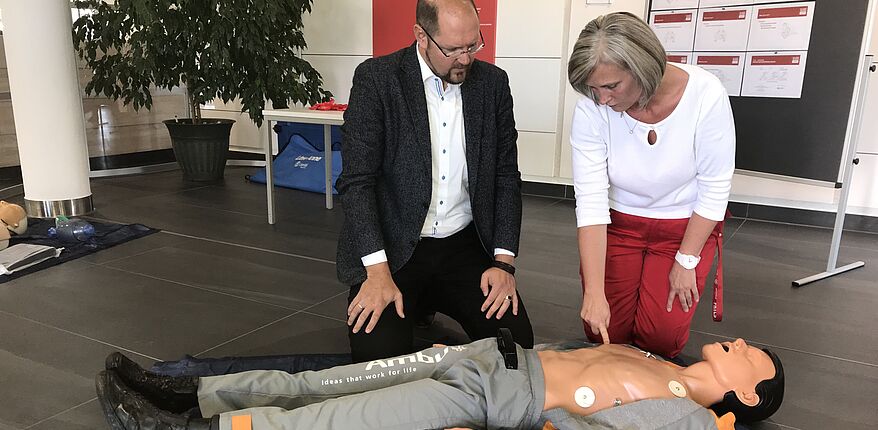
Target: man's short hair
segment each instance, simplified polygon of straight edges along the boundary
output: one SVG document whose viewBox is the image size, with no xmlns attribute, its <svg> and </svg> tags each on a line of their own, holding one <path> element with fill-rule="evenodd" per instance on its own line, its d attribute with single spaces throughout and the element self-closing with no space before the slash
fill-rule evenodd
<svg viewBox="0 0 878 430">
<path fill-rule="evenodd" d="M 763 349 L 773 363 L 776 371 L 774 377 L 759 382 L 754 389 L 759 398 L 759 402 L 754 406 L 748 406 L 740 401 L 734 391 L 725 392 L 723 400 L 709 407 L 719 416 L 731 412 L 736 416 L 736 422 L 748 423 L 765 420 L 776 412 L 782 403 L 784 392 L 784 373 L 780 359 L 773 353 L 767 349 Z"/>
<path fill-rule="evenodd" d="M 426 32 L 435 37 L 435 35 L 439 32 L 438 17 L 438 10 L 435 0 L 418 0 L 416 7 L 416 23 L 422 27 Z M 477 8 L 473 0 L 469 0 L 473 8 L 477 12 Z"/>
<path fill-rule="evenodd" d="M 600 16 L 589 22 L 581 32 L 576 42 L 568 63 L 568 78 L 571 85 L 577 92 L 597 101 L 586 81 L 599 64 L 612 64 L 631 73 L 642 91 L 638 106 L 643 107 L 649 102 L 662 80 L 666 65 L 666 52 L 654 32 L 643 20 L 628 12 L 617 12 Z"/>
</svg>

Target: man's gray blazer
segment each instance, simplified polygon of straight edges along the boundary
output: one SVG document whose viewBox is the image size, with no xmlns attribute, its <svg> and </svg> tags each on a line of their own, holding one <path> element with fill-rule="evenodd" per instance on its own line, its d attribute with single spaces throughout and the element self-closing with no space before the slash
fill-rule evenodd
<svg viewBox="0 0 878 430">
<path fill-rule="evenodd" d="M 409 260 L 418 242 L 431 200 L 432 184 L 431 141 L 425 91 L 415 44 L 389 55 L 367 60 L 357 67 L 342 131 L 343 169 L 336 185 L 342 199 L 345 216 L 337 248 L 337 269 L 339 280 L 349 286 L 363 282 L 367 276 L 360 258 L 385 248 L 391 272 L 395 272 Z M 461 88 L 470 201 L 475 225 L 487 256 L 492 254 L 495 247 L 518 253 L 521 218 L 521 182 L 517 162 L 517 135 L 513 113 L 513 103 L 506 73 L 496 66 L 480 61 L 474 61 Z"/>
</svg>

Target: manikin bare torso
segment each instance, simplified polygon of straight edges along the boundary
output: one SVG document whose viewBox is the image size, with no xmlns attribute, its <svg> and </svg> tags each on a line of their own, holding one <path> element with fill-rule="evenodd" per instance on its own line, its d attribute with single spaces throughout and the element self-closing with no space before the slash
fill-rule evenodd
<svg viewBox="0 0 878 430">
<path fill-rule="evenodd" d="M 677 392 L 676 397 L 669 387 L 669 383 L 678 387 L 683 387 L 672 382 L 679 379 L 675 365 L 648 357 L 644 352 L 620 345 L 602 345 L 597 347 L 567 351 L 538 351 L 542 365 L 545 379 L 546 395 L 544 410 L 563 408 L 573 414 L 588 415 L 619 404 L 618 398 L 622 405 L 645 399 L 672 398 L 686 396 L 685 390 Z M 576 394 L 581 387 L 588 387 L 593 393 L 593 404 L 587 408 L 577 403 Z"/>
</svg>

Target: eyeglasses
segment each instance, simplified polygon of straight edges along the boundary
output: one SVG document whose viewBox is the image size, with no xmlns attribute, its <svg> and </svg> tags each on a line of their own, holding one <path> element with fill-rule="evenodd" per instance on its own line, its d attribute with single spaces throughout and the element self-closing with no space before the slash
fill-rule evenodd
<svg viewBox="0 0 878 430">
<path fill-rule="evenodd" d="M 458 48 L 450 52 L 445 48 L 444 48 L 419 24 L 422 30 L 428 37 L 439 49 L 444 56 L 448 58 L 457 58 L 465 54 L 473 56 L 485 47 L 484 39 L 481 31 L 479 31 L 480 38 L 480 42 L 478 45 L 474 45 L 467 48 Z"/>
</svg>

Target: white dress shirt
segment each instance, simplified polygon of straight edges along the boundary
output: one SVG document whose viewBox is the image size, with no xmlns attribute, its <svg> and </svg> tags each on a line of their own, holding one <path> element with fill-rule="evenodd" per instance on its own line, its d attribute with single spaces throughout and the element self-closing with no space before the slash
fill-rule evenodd
<svg viewBox="0 0 878 430">
<path fill-rule="evenodd" d="M 735 128 L 728 96 L 722 83 L 713 75 L 697 66 L 675 65 L 688 73 L 689 78 L 681 100 L 669 116 L 655 124 L 645 124 L 584 97 L 577 104 L 572 122 L 571 141 L 573 149 L 573 173 L 578 227 L 611 223 L 609 209 L 632 215 L 657 219 L 676 219 L 689 218 L 693 212 L 713 221 L 723 221 L 730 192 L 735 160 Z M 654 145 L 649 145 L 646 138 L 651 129 L 655 131 L 657 139 Z"/>
<path fill-rule="evenodd" d="M 443 84 L 442 79 L 436 76 L 423 59 L 419 50 L 415 47 L 420 66 L 424 87 L 430 131 L 432 163 L 432 188 L 431 201 L 420 237 L 445 238 L 461 231 L 473 221 L 472 211 L 468 189 L 468 180 L 462 97 L 460 84 Z M 362 257 L 364 267 L 387 261 L 385 249 Z M 494 254 L 515 255 L 508 250 L 496 248 Z"/>
</svg>

